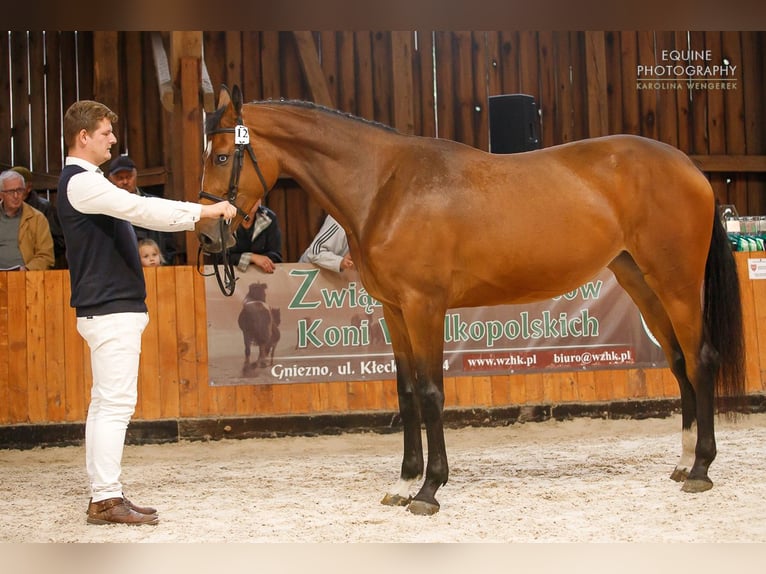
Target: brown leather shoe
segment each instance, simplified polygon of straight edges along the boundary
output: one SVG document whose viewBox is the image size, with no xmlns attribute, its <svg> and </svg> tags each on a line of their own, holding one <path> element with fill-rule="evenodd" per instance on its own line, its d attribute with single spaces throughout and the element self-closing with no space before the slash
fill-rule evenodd
<svg viewBox="0 0 766 574">
<path fill-rule="evenodd" d="M 141 514 L 149 515 L 153 514 L 157 514 L 157 510 L 152 507 L 141 507 L 136 505 L 129 500 L 123 496 L 123 499 L 128 506 L 133 510 Z M 86 510 L 86 515 L 89 511 L 90 506 L 92 499 L 92 497 L 89 501 L 89 506 Z"/>
<path fill-rule="evenodd" d="M 124 498 L 120 497 L 116 497 L 89 504 L 88 511 L 87 523 L 100 525 L 118 523 L 123 524 L 138 525 L 147 524 L 154 525 L 158 523 L 158 516 L 155 514 L 142 514 L 133 510 Z"/>
</svg>

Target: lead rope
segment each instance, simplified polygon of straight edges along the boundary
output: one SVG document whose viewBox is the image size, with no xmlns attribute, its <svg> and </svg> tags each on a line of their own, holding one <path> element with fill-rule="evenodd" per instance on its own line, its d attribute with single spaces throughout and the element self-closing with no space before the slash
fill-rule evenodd
<svg viewBox="0 0 766 574">
<path fill-rule="evenodd" d="M 228 297 L 232 296 L 235 290 L 237 278 L 234 270 L 234 266 L 229 260 L 229 249 L 224 247 L 220 253 L 213 254 L 203 252 L 201 243 L 198 248 L 197 261 L 197 270 L 202 276 L 207 277 L 215 275 L 219 287 L 223 295 Z M 213 259 L 212 264 L 213 272 L 209 273 L 204 273 L 201 268 L 201 263 L 205 254 Z M 220 220 L 220 228 L 221 238 L 225 237 L 224 233 L 227 232 L 228 225 L 222 217 Z M 220 271 L 221 266 L 223 269 L 223 275 Z"/>
</svg>

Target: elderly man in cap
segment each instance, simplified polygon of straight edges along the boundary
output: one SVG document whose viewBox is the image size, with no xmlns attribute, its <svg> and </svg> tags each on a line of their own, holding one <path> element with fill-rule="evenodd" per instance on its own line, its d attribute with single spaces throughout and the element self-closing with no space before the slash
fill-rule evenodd
<svg viewBox="0 0 766 574">
<path fill-rule="evenodd" d="M 131 193 L 146 197 L 152 197 L 152 195 L 144 192 L 137 186 L 137 170 L 135 162 L 127 155 L 121 155 L 114 158 L 109 165 L 108 172 L 108 179 L 115 185 Z M 165 261 L 173 262 L 176 254 L 175 243 L 171 234 L 148 229 L 133 225 L 138 240 L 147 239 L 151 239 L 155 241 L 159 247 Z"/>
<path fill-rule="evenodd" d="M 16 171 L 8 170 L 0 173 L 0 270 L 14 269 L 35 271 L 50 269 L 54 262 L 53 244 L 48 223 L 45 217 L 41 212 L 24 202 L 25 184 L 23 176 Z"/>
<path fill-rule="evenodd" d="M 15 166 L 10 169 L 24 177 L 25 187 L 24 202 L 41 212 L 47 219 L 54 247 L 54 255 L 55 261 L 54 268 L 66 268 L 66 260 L 65 256 L 66 248 L 63 234 L 58 217 L 57 211 L 49 199 L 42 197 L 33 187 L 33 176 L 31 171 L 27 168 L 23 166 Z"/>
</svg>

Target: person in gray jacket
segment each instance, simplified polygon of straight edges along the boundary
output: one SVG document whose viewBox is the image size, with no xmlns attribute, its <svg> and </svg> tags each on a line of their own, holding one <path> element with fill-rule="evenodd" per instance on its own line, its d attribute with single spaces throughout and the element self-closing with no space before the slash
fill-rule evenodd
<svg viewBox="0 0 766 574">
<path fill-rule="evenodd" d="M 332 216 L 328 214 L 325 219 L 319 231 L 309 246 L 299 259 L 300 263 L 310 263 L 337 272 L 341 272 L 347 269 L 352 269 L 354 264 L 349 251 L 347 237 L 345 231 Z"/>
</svg>

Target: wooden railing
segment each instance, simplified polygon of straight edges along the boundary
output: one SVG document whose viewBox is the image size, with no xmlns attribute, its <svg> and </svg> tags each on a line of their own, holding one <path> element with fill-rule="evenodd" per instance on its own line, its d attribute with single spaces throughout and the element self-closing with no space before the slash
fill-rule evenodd
<svg viewBox="0 0 766 574">
<path fill-rule="evenodd" d="M 150 323 L 144 334 L 139 379 L 139 399 L 134 420 L 151 420 L 394 411 L 398 409 L 394 380 L 372 381 L 211 386 L 208 382 L 206 304 L 204 278 L 190 265 L 145 270 Z M 69 306 L 70 288 L 67 270 L 39 272 L 0 272 L 0 425 L 84 422 L 86 414 L 91 379 L 89 351 L 77 331 L 74 310 Z M 678 387 L 668 369 L 629 369 L 621 370 L 555 372 L 479 377 L 454 377 L 445 379 L 446 407 L 483 408 L 524 405 L 603 402 L 678 397 Z M 749 280 L 748 258 L 766 257 L 765 253 L 736 253 L 741 282 L 747 352 L 747 392 L 763 395 L 766 364 L 766 280 Z"/>
</svg>

